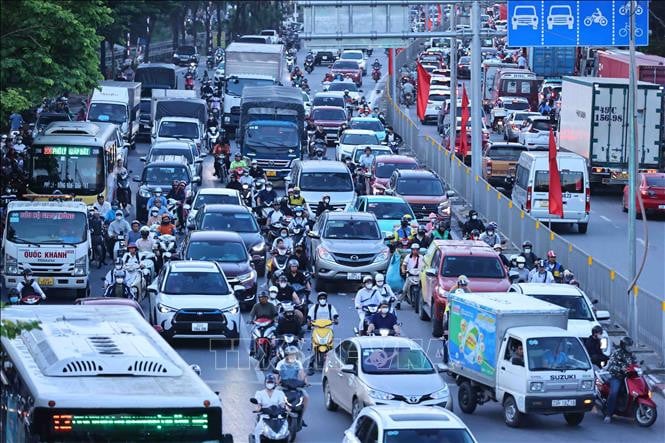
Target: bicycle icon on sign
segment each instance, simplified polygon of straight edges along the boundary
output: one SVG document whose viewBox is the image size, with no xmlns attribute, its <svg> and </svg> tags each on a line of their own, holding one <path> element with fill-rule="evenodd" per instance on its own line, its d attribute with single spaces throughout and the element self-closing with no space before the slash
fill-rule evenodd
<svg viewBox="0 0 665 443">
<path fill-rule="evenodd" d="M 626 23 L 623 28 L 621 28 L 618 32 L 618 33 L 620 37 L 624 37 L 628 36 L 630 32 L 629 25 L 630 24 Z M 635 37 L 641 37 L 643 33 L 642 29 L 638 27 L 635 27 Z"/>
<path fill-rule="evenodd" d="M 583 21 L 585 26 L 589 27 L 596 23 L 603 27 L 607 25 L 609 20 L 605 17 L 602 13 L 598 7 L 595 12 L 591 16 L 587 16 Z"/>
<path fill-rule="evenodd" d="M 630 14 L 630 1 L 626 1 L 620 8 L 619 10 L 619 14 L 622 15 L 626 15 Z M 637 4 L 635 10 L 635 16 L 642 15 L 643 11 L 643 9 L 641 5 Z"/>
</svg>

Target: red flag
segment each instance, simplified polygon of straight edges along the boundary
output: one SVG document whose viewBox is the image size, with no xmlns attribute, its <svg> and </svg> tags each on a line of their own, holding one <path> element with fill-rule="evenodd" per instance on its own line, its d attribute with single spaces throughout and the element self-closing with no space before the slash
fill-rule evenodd
<svg viewBox="0 0 665 443">
<path fill-rule="evenodd" d="M 442 18 L 443 16 L 441 4 L 437 4 L 437 25 L 439 25 L 439 27 L 442 23 Z"/>
<path fill-rule="evenodd" d="M 389 48 L 388 51 L 388 72 L 390 76 L 393 76 L 393 61 L 394 53 L 395 49 L 391 48 Z"/>
<path fill-rule="evenodd" d="M 551 126 L 549 136 L 549 205 L 549 213 L 553 215 L 559 215 L 562 219 L 564 215 L 563 210 L 562 192 L 560 176 L 557 161 L 557 149 L 553 129 Z"/>
<path fill-rule="evenodd" d="M 433 30 L 432 29 L 433 22 L 431 18 L 428 18 L 427 21 L 427 30 L 429 31 Z"/>
<path fill-rule="evenodd" d="M 427 105 L 429 95 L 430 83 L 430 74 L 424 69 L 419 62 L 417 65 L 417 93 L 416 91 L 417 99 L 417 114 L 420 120 L 424 122 L 424 117 Z"/>
<path fill-rule="evenodd" d="M 463 85 L 461 106 L 461 125 L 459 139 L 459 145 L 460 147 L 459 152 L 464 160 L 469 150 L 467 132 L 467 127 L 470 116 L 469 113 L 469 101 L 466 90 L 464 84 Z M 451 124 L 456 126 L 456 122 Z M 452 104 L 455 106 L 457 104 Z"/>
</svg>

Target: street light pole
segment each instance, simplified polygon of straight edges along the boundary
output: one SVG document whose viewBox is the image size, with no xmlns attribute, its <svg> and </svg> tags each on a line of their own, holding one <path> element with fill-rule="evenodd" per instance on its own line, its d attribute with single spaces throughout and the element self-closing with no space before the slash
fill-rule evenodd
<svg viewBox="0 0 665 443">
<path fill-rule="evenodd" d="M 472 7 L 472 27 L 473 31 L 471 55 L 471 102 L 472 144 L 472 155 L 471 162 L 472 180 L 476 180 L 477 177 L 481 176 L 482 152 L 481 109 L 481 64 L 481 54 L 480 31 L 481 26 L 480 15 L 480 5 L 478 0 L 474 0 Z M 473 207 L 478 207 L 480 198 L 479 186 L 474 186 L 473 199 Z"/>
<path fill-rule="evenodd" d="M 456 129 L 457 107 L 457 50 L 458 46 L 456 37 L 452 37 L 450 40 L 450 66 L 449 64 L 451 81 L 450 94 L 450 105 L 449 122 L 450 146 L 451 152 L 455 152 L 456 140 Z M 456 25 L 456 15 L 455 10 L 456 6 L 452 4 L 450 15 L 450 32 L 454 32 Z"/>
<path fill-rule="evenodd" d="M 628 162 L 629 166 L 628 175 L 629 182 L 628 215 L 629 226 L 628 233 L 629 265 L 629 281 L 634 282 L 637 273 L 636 258 L 636 202 L 637 180 L 637 143 L 636 116 L 636 93 L 635 58 L 635 13 L 636 5 L 635 0 L 630 0 L 629 28 L 630 32 L 629 39 L 629 56 L 630 60 L 628 102 L 629 107 L 628 124 Z M 628 288 L 631 299 L 632 322 L 631 333 L 634 340 L 637 340 L 637 303 L 636 298 L 632 293 L 632 288 Z"/>
</svg>

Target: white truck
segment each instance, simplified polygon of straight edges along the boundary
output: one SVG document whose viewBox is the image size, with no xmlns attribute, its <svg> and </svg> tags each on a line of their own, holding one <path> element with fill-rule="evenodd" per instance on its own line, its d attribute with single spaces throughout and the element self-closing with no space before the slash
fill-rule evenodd
<svg viewBox="0 0 665 443">
<path fill-rule="evenodd" d="M 625 79 L 590 77 L 563 77 L 562 88 L 563 100 L 560 113 L 559 145 L 561 149 L 576 153 L 586 159 L 591 183 L 609 185 L 625 185 L 628 181 L 628 157 L 630 145 L 629 131 L 628 84 Z M 663 150 L 664 142 L 661 137 L 661 132 L 665 119 L 662 109 L 663 88 L 659 85 L 645 82 L 638 82 L 637 105 L 638 159 L 638 170 L 656 172 L 663 163 Z"/>
<path fill-rule="evenodd" d="M 136 137 L 139 131 L 140 117 L 141 83 L 108 80 L 100 81 L 99 87 L 93 90 L 93 91 L 87 115 L 87 120 L 97 122 L 113 123 L 119 126 L 125 142 L 129 144 L 132 149 L 135 149 Z"/>
<path fill-rule="evenodd" d="M 566 329 L 568 318 L 567 309 L 530 297 L 514 293 L 464 293 L 449 295 L 450 308 L 449 325 L 449 372 L 454 376 L 459 387 L 458 404 L 463 412 L 472 414 L 478 405 L 492 400 L 503 404 L 504 420 L 508 426 L 519 427 L 525 414 L 562 414 L 569 425 L 578 425 L 593 407 L 594 393 L 594 372 L 587 353 L 580 339 Z"/>
<path fill-rule="evenodd" d="M 157 101 L 165 99 L 197 99 L 196 90 L 174 89 L 153 89 L 151 92 L 151 100 L 150 113 L 152 125 L 155 123 L 155 118 L 157 110 Z"/>
<path fill-rule="evenodd" d="M 86 205 L 82 202 L 68 201 L 13 201 L 8 204 L 6 226 L 2 241 L 2 268 L 5 287 L 10 288 L 16 287 L 26 266 L 30 267 L 42 289 L 74 289 L 78 298 L 89 294 L 89 257 L 91 253 L 91 240 L 88 225 L 88 214 Z"/>
<path fill-rule="evenodd" d="M 226 49 L 224 97 L 223 102 L 223 124 L 227 132 L 238 128 L 240 115 L 240 103 L 243 90 L 245 86 L 267 86 L 284 83 L 288 80 L 283 45 L 246 43 L 233 42 Z"/>
</svg>

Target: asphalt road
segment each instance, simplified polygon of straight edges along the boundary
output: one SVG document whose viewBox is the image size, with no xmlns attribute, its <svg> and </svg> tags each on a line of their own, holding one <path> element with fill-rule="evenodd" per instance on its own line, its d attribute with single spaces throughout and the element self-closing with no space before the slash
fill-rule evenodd
<svg viewBox="0 0 665 443">
<path fill-rule="evenodd" d="M 224 406 L 224 431 L 232 433 L 236 441 L 245 441 L 254 427 L 254 416 L 249 399 L 262 385 L 263 375 L 248 356 L 247 327 L 241 329 L 241 342 L 238 348 L 232 349 L 221 343 L 212 343 L 207 340 L 179 342 L 174 343 L 174 347 L 187 362 L 199 365 L 202 369 L 202 378 L 221 396 Z M 568 428 L 560 416 L 538 416 L 530 418 L 523 429 L 515 430 L 507 427 L 503 422 L 501 409 L 497 404 L 491 403 L 479 407 L 473 415 L 463 415 L 456 406 L 454 411 L 459 414 L 480 442 L 503 442 L 520 441 L 526 443 L 543 443 L 570 440 L 605 443 L 631 441 L 650 442 L 662 441 L 665 434 L 665 422 L 661 419 L 651 429 L 641 429 L 632 423 L 618 420 L 611 425 L 604 425 L 600 416 L 595 413 L 589 414 L 578 428 Z M 350 416 L 343 412 L 329 412 L 324 406 L 319 373 L 309 379 L 312 386 L 308 389 L 311 404 L 304 418 L 309 426 L 299 433 L 297 441 L 323 443 L 341 442 L 344 430 L 351 424 Z M 435 363 L 441 360 L 436 354 L 441 347 L 441 341 L 431 339 L 431 323 L 420 321 L 407 304 L 398 314 L 405 335 L 420 341 Z M 339 339 L 351 336 L 357 319 L 352 300 L 356 287 L 339 285 L 329 299 L 340 312 L 341 323 L 335 328 L 335 336 Z M 129 169 L 138 175 L 143 165 L 138 159 L 148 150 L 148 143 L 139 143 L 136 150 L 130 153 Z M 203 186 L 220 186 L 219 181 L 212 176 L 212 159 L 208 158 L 204 164 Z M 101 295 L 101 280 L 108 268 L 92 271 L 92 295 Z M 320 81 L 327 69 L 318 66 L 309 78 L 313 91 L 320 90 Z M 365 77 L 364 91 L 369 100 L 373 100 L 373 82 L 370 77 Z M 457 390 L 452 380 L 448 380 L 455 405 L 457 404 Z M 68 300 L 49 298 L 49 303 L 70 303 Z M 305 352 L 309 350 L 309 335 L 304 344 Z M 380 59 L 385 71 L 386 60 L 381 54 Z M 660 408 L 665 406 L 661 397 L 657 399 Z M 301 50 L 299 57 L 300 64 L 305 57 Z M 332 148 L 328 157 L 332 159 Z"/>
</svg>

